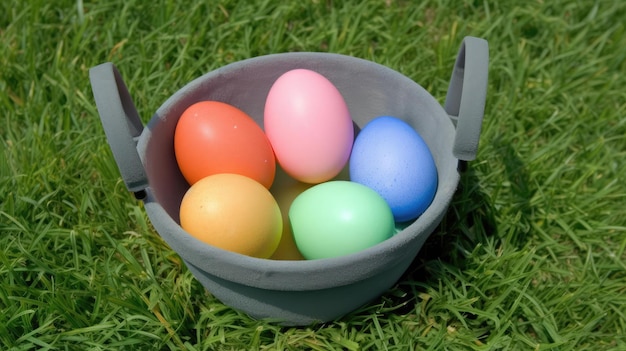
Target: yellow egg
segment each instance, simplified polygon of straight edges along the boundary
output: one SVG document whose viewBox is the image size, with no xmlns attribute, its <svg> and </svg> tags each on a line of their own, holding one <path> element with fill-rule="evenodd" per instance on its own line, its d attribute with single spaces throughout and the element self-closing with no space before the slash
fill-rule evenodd
<svg viewBox="0 0 626 351">
<path fill-rule="evenodd" d="M 280 242 L 283 224 L 280 210 L 276 201 L 270 192 L 263 185 L 252 179 L 242 175 L 223 173 L 209 176 L 200 180 L 192 185 L 183 197 L 180 208 L 180 223 L 182 228 L 196 238 L 210 245 L 242 254 L 260 258 L 269 258 L 274 252 Z"/>
<path fill-rule="evenodd" d="M 281 260 L 303 260 L 304 258 L 297 247 L 292 233 L 288 215 L 291 204 L 298 195 L 313 185 L 313 184 L 304 183 L 296 180 L 287 175 L 280 167 L 277 167 L 276 174 L 276 178 L 270 190 L 277 202 L 280 208 L 283 222 L 283 230 L 280 242 L 276 250 L 270 259 Z"/>
</svg>

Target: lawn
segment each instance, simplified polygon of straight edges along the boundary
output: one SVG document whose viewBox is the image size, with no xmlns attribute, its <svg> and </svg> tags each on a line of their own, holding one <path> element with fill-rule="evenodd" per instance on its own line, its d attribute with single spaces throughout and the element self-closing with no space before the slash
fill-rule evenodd
<svg viewBox="0 0 626 351">
<path fill-rule="evenodd" d="M 607 0 L 504 1 L 442 0 L 416 1 L 209 1 L 141 0 L 87 1 L 2 0 L 0 12 L 0 350 L 626 350 L 626 36 L 625 32 L 626 2 Z M 126 189 L 114 161 L 98 117 L 88 77 L 89 68 L 110 60 L 120 69 L 144 123 L 167 98 L 190 80 L 225 64 L 265 54 L 294 51 L 334 52 L 367 59 L 397 70 L 422 85 L 443 104 L 460 41 L 469 34 L 490 41 L 490 69 L 487 104 L 478 158 L 470 163 L 447 215 L 401 280 L 378 299 L 336 321 L 303 327 L 285 327 L 253 319 L 228 307 L 206 292 L 151 226 L 141 205 Z"/>
</svg>

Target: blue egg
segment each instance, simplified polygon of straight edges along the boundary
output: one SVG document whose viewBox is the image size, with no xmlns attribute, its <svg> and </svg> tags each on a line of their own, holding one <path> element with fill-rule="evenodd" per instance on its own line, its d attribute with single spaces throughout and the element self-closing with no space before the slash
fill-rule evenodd
<svg viewBox="0 0 626 351">
<path fill-rule="evenodd" d="M 417 218 L 427 209 L 434 197 L 437 189 L 438 177 L 436 166 L 431 153 L 427 145 L 421 137 L 409 124 L 398 118 L 390 116 L 382 116 L 372 120 L 360 131 L 354 142 L 349 162 L 350 180 L 367 186 L 378 192 L 390 207 L 396 222 L 406 222 Z"/>
</svg>

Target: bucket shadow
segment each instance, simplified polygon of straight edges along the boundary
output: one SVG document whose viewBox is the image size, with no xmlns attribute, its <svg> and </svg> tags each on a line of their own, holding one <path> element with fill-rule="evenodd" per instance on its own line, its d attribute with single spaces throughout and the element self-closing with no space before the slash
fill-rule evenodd
<svg viewBox="0 0 626 351">
<path fill-rule="evenodd" d="M 509 193 L 511 204 L 520 214 L 520 219 L 513 229 L 499 230 L 496 218 L 497 211 L 491 198 L 481 185 L 477 172 L 470 163 L 462 173 L 458 189 L 446 214 L 440 224 L 427 240 L 417 256 L 395 286 L 370 305 L 389 306 L 383 309 L 382 313 L 400 315 L 414 313 L 419 309 L 419 300 L 417 295 L 428 287 L 436 285 L 440 279 L 441 270 L 433 269 L 433 264 L 443 264 L 463 272 L 467 264 L 466 253 L 471 253 L 479 245 L 487 246 L 490 241 L 502 241 L 520 248 L 527 243 L 529 236 L 530 220 L 534 212 L 531 200 L 537 190 L 532 187 L 525 163 L 511 145 L 495 139 L 492 143 L 504 168 L 504 175 L 510 186 Z"/>
<path fill-rule="evenodd" d="M 497 232 L 497 225 L 494 214 L 493 203 L 487 193 L 480 187 L 478 178 L 474 170 L 469 166 L 461 175 L 458 189 L 444 218 L 436 230 L 425 243 L 420 252 L 403 277 L 404 280 L 425 282 L 433 278 L 427 268 L 427 263 L 437 260 L 461 269 L 465 266 L 464 252 L 471 252 L 476 245 L 486 242 L 489 236 Z"/>
</svg>

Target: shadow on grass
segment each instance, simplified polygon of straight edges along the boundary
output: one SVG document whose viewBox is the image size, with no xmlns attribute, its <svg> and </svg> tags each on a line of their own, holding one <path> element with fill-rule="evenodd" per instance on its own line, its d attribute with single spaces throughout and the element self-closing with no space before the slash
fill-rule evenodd
<svg viewBox="0 0 626 351">
<path fill-rule="evenodd" d="M 532 188 L 524 161 L 520 158 L 511 144 L 496 139 L 492 143 L 503 166 L 503 175 L 494 179 L 504 179 L 503 185 L 489 186 L 491 190 L 506 187 L 505 192 L 512 203 L 506 207 L 509 212 L 512 208 L 517 214 L 518 222 L 499 226 L 497 211 L 494 201 L 483 187 L 477 171 L 471 164 L 462 172 L 459 187 L 442 222 L 426 242 L 415 259 L 395 286 L 373 303 L 389 306 L 388 313 L 400 315 L 415 312 L 421 300 L 416 295 L 425 287 L 432 286 L 436 288 L 446 270 L 441 268 L 442 265 L 456 271 L 464 271 L 468 264 L 468 257 L 479 246 L 499 246 L 504 242 L 515 247 L 523 247 L 528 241 L 529 221 L 534 211 L 530 202 L 536 191 Z M 416 291 L 415 285 L 423 287 Z"/>
</svg>

